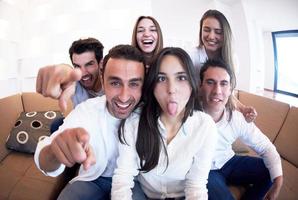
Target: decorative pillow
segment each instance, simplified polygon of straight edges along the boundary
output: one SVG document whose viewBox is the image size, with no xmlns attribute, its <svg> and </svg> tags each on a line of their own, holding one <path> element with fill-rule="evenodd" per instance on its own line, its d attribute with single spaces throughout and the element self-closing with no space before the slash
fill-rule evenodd
<svg viewBox="0 0 298 200">
<path fill-rule="evenodd" d="M 47 111 L 39 112 L 33 111 L 35 112 L 22 112 L 17 120 L 8 137 L 6 143 L 6 147 L 10 149 L 22 152 L 29 153 L 34 153 L 38 142 L 39 141 L 50 135 L 50 127 L 52 122 L 57 119 L 63 117 L 62 113 L 59 111 Z"/>
</svg>

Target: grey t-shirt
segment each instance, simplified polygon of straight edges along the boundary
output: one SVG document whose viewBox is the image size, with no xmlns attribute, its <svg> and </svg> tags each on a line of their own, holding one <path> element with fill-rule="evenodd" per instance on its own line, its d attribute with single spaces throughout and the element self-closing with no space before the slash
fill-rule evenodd
<svg viewBox="0 0 298 200">
<path fill-rule="evenodd" d="M 73 106 L 75 107 L 82 102 L 90 98 L 101 96 L 105 93 L 101 90 L 99 92 L 95 92 L 91 90 L 87 90 L 79 83 L 81 82 L 76 82 L 75 94 L 74 94 L 72 98 Z"/>
</svg>

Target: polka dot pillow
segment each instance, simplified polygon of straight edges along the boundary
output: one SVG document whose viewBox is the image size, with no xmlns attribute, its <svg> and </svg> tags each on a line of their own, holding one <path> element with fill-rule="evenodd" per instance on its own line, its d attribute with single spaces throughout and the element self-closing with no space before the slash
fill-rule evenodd
<svg viewBox="0 0 298 200">
<path fill-rule="evenodd" d="M 34 153 L 37 145 L 38 141 L 42 140 L 46 136 L 50 136 L 50 128 L 51 124 L 55 119 L 63 117 L 60 111 L 45 111 L 43 112 L 22 112 L 17 120 L 8 137 L 6 143 L 7 148 L 18 151 L 28 153 Z"/>
</svg>

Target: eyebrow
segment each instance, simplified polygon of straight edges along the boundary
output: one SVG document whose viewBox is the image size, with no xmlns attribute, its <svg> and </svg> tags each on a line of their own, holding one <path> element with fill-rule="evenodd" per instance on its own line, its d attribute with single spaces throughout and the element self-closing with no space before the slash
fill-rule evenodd
<svg viewBox="0 0 298 200">
<path fill-rule="evenodd" d="M 88 61 L 88 62 L 84 64 L 84 66 L 90 64 L 94 63 L 96 61 L 93 60 L 92 60 Z M 76 66 L 80 66 L 80 65 L 74 62 L 73 61 L 73 65 Z"/>
<path fill-rule="evenodd" d="M 108 80 L 113 80 L 122 81 L 122 79 L 118 77 L 114 76 L 110 76 L 109 75 Z M 129 82 L 136 82 L 141 81 L 144 79 L 140 77 L 139 78 L 135 78 L 129 79 Z"/>
<path fill-rule="evenodd" d="M 218 81 L 212 78 L 209 78 L 205 79 L 205 81 L 209 81 L 220 82 L 224 82 L 229 83 L 229 81 L 227 80 L 222 80 Z"/>
<path fill-rule="evenodd" d="M 130 82 L 139 82 L 143 80 L 142 78 L 133 78 L 128 81 Z"/>
<path fill-rule="evenodd" d="M 211 27 L 207 25 L 203 25 L 203 28 L 207 28 L 212 29 Z M 216 30 L 224 30 L 221 28 L 213 28 Z"/>
<path fill-rule="evenodd" d="M 85 65 L 91 64 L 95 62 L 94 60 L 90 60 L 89 62 L 85 63 Z"/>
<path fill-rule="evenodd" d="M 110 76 L 109 75 L 108 80 L 122 80 L 118 77 L 114 76 Z"/>
<path fill-rule="evenodd" d="M 138 26 L 137 29 L 144 29 L 146 27 L 142 26 Z M 156 28 L 156 26 L 155 25 L 151 25 L 151 26 L 148 27 L 150 28 Z"/>
<path fill-rule="evenodd" d="M 183 71 L 175 73 L 176 75 L 180 75 L 183 74 L 183 75 L 188 73 L 184 72 L 186 71 Z M 158 75 L 166 75 L 166 73 L 162 72 L 158 72 Z"/>
</svg>

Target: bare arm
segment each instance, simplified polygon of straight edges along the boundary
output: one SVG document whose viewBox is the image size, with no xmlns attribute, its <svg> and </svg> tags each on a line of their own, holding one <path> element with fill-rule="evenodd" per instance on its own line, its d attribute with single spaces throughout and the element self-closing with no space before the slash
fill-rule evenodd
<svg viewBox="0 0 298 200">
<path fill-rule="evenodd" d="M 237 110 L 241 112 L 245 118 L 245 119 L 248 123 L 252 122 L 256 119 L 257 115 L 257 112 L 254 107 L 250 106 L 247 106 L 243 104 L 233 95 L 232 98 L 233 98 L 233 102 Z"/>
<path fill-rule="evenodd" d="M 279 176 L 274 179 L 273 184 L 267 193 L 264 198 L 264 200 L 276 200 L 278 196 L 283 183 L 283 176 Z"/>
</svg>

